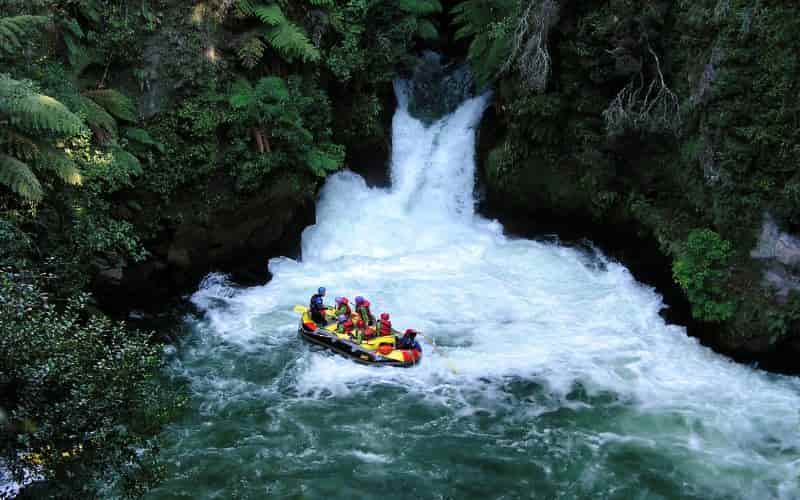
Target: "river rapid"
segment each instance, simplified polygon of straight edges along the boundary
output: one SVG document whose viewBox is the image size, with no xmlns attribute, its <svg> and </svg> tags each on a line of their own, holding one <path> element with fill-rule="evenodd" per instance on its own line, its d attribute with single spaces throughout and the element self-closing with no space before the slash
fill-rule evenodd
<svg viewBox="0 0 800 500">
<path fill-rule="evenodd" d="M 341 498 L 734 499 L 800 499 L 800 382 L 795 378 L 767 374 L 719 356 L 661 318 L 662 298 L 651 288 L 636 282 L 626 268 L 596 252 L 505 236 L 501 224 L 474 214 L 475 130 L 489 97 L 468 99 L 454 113 L 427 127 L 409 115 L 403 83 L 397 85 L 399 105 L 394 118 L 390 188 L 370 188 L 359 175 L 346 171 L 329 177 L 317 205 L 317 223 L 303 232 L 302 261 L 279 257 L 268 262 L 273 279 L 262 287 L 241 288 L 219 275 L 209 275 L 191 299 L 201 312 L 185 319 L 191 332 L 171 354 L 170 373 L 188 381 L 193 403 L 189 414 L 166 431 L 163 453 L 170 478 L 148 498 Z M 390 312 L 396 328 L 417 327 L 437 342 L 438 350 L 425 343 L 423 363 L 411 369 L 371 369 L 300 342 L 293 305 L 306 303 L 318 286 L 327 286 L 330 303 L 335 295 L 364 295 L 372 301 L 374 313 Z"/>
</svg>

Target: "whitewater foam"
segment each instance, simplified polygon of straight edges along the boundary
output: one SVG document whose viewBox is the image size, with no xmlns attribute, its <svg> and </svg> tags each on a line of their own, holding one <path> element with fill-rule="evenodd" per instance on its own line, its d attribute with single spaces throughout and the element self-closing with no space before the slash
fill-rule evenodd
<svg viewBox="0 0 800 500">
<path fill-rule="evenodd" d="M 272 396 L 278 406 L 378 397 L 386 392 L 452 412 L 446 427 L 467 419 L 493 419 L 497 428 L 522 425 L 565 412 L 579 413 L 593 407 L 607 408 L 608 420 L 572 436 L 603 458 L 611 447 L 667 454 L 683 480 L 690 479 L 697 491 L 746 498 L 796 498 L 800 471 L 800 385 L 796 379 L 770 375 L 732 362 L 699 345 L 681 327 L 665 324 L 658 312 L 665 306 L 654 289 L 637 283 L 625 267 L 598 254 L 545 242 L 504 237 L 500 224 L 474 214 L 475 128 L 489 100 L 485 95 L 468 100 L 452 114 L 427 127 L 407 114 L 401 85 L 397 88 L 400 104 L 393 123 L 391 188 L 369 188 L 360 176 L 346 171 L 328 178 L 317 205 L 317 223 L 303 231 L 302 262 L 284 258 L 270 260 L 271 281 L 262 287 L 237 288 L 217 274 L 208 278 L 192 299 L 205 315 L 195 328 L 203 340 L 185 356 L 221 358 L 214 369 L 205 364 L 188 373 L 206 412 L 220 411 L 228 398 Z M 426 344 L 423 364 L 411 370 L 377 370 L 297 344 L 295 304 L 305 304 L 312 291 L 323 284 L 331 295 L 368 296 L 376 313 L 387 311 L 398 328 L 415 327 L 438 342 L 437 350 Z M 247 380 L 248 375 L 237 375 L 236 364 L 256 353 L 271 369 L 271 376 Z M 507 445 L 519 450 L 541 445 L 566 429 L 509 439 Z M 359 461 L 382 461 L 381 455 L 353 450 Z"/>
</svg>

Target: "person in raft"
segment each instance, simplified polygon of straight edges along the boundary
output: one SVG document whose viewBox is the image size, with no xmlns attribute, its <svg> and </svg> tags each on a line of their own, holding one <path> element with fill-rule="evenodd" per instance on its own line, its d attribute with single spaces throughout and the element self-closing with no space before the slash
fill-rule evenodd
<svg viewBox="0 0 800 500">
<path fill-rule="evenodd" d="M 356 324 L 354 339 L 357 343 L 361 344 L 364 340 L 367 333 L 367 328 L 366 324 L 363 320 L 359 319 Z"/>
<path fill-rule="evenodd" d="M 384 312 L 380 316 L 380 320 L 378 326 L 378 332 L 380 336 L 388 336 L 392 334 L 392 325 L 389 314 Z"/>
<path fill-rule="evenodd" d="M 352 320 L 349 316 L 341 315 L 338 318 L 337 333 L 341 334 L 352 335 L 354 326 Z"/>
<path fill-rule="evenodd" d="M 356 302 L 356 312 L 360 317 L 360 319 L 364 321 L 367 326 L 375 325 L 375 318 L 372 314 L 370 310 L 370 302 L 361 296 L 357 296 L 355 300 Z"/>
<path fill-rule="evenodd" d="M 349 318 L 352 316 L 352 311 L 349 305 L 349 300 L 345 297 L 336 297 L 335 301 L 336 305 L 336 311 L 335 313 L 337 317 L 343 315 Z"/>
<path fill-rule="evenodd" d="M 412 329 L 407 329 L 404 334 L 403 337 L 398 340 L 397 344 L 397 348 L 400 349 L 416 350 L 417 351 L 422 352 L 422 349 L 419 343 L 415 339 L 418 332 Z"/>
<path fill-rule="evenodd" d="M 323 287 L 320 287 L 316 294 L 312 295 L 309 306 L 309 310 L 312 320 L 316 323 L 324 326 L 327 323 L 325 317 L 326 308 L 324 304 L 324 298 L 327 290 Z"/>
</svg>

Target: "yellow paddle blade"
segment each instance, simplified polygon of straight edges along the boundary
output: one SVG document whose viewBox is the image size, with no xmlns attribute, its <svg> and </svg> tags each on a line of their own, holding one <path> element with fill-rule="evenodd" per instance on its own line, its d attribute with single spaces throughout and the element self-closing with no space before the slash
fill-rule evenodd
<svg viewBox="0 0 800 500">
<path fill-rule="evenodd" d="M 294 306 L 293 310 L 298 313 L 304 313 L 308 311 L 307 307 L 299 305 L 295 305 L 297 306 Z"/>
</svg>

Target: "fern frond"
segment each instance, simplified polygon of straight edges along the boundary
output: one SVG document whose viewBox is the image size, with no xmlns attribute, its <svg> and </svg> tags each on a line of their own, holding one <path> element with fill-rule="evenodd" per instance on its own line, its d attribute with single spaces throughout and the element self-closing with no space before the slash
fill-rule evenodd
<svg viewBox="0 0 800 500">
<path fill-rule="evenodd" d="M 112 115 L 117 118 L 124 121 L 133 122 L 137 121 L 137 115 L 135 106 L 132 100 L 123 94 L 113 89 L 101 89 L 97 90 L 86 91 L 84 94 L 105 109 Z"/>
<path fill-rule="evenodd" d="M 439 0 L 395 0 L 396 6 L 401 10 L 407 13 L 417 16 L 425 16 L 441 12 L 443 9 Z"/>
<path fill-rule="evenodd" d="M 6 116 L 11 125 L 24 131 L 33 131 L 44 132 L 62 136 L 71 136 L 76 135 L 84 130 L 84 124 L 82 120 L 54 98 L 36 92 L 34 86 L 29 82 L 12 79 L 8 75 L 0 74 L 0 116 Z"/>
<path fill-rule="evenodd" d="M 164 144 L 152 138 L 152 137 L 146 130 L 138 128 L 125 128 L 124 133 L 125 137 L 135 143 L 145 146 L 150 146 L 155 148 L 162 153 L 166 150 Z"/>
<path fill-rule="evenodd" d="M 43 152 L 39 159 L 38 163 L 43 167 L 52 172 L 65 183 L 72 185 L 81 185 L 84 179 L 74 161 L 61 151 L 54 148 L 46 148 Z"/>
<path fill-rule="evenodd" d="M 33 138 L 9 128 L 0 128 L 0 147 L 7 152 L 20 159 L 26 161 L 35 158 L 39 153 L 41 144 Z"/>
<path fill-rule="evenodd" d="M 286 23 L 287 21 L 279 5 L 275 4 L 271 4 L 269 5 L 258 5 L 253 10 L 253 14 L 265 24 L 269 26 L 277 26 Z"/>
<path fill-rule="evenodd" d="M 13 55 L 13 53 L 22 49 L 26 34 L 40 27 L 48 22 L 48 18 L 44 16 L 21 15 L 17 16 L 0 18 L 0 57 L 7 57 Z"/>
<path fill-rule="evenodd" d="M 85 37 L 85 34 L 78 21 L 73 18 L 69 17 L 62 21 L 61 26 L 77 38 L 81 39 Z"/>
<path fill-rule="evenodd" d="M 252 36 L 244 42 L 237 52 L 240 61 L 244 67 L 251 69 L 256 66 L 256 65 L 263 55 L 265 48 L 264 42 L 258 36 Z"/>
<path fill-rule="evenodd" d="M 290 62 L 297 57 L 304 62 L 313 62 L 320 59 L 320 52 L 311 42 L 302 29 L 287 21 L 286 22 L 268 29 L 264 34 L 265 38 L 272 48 L 274 49 Z"/>
<path fill-rule="evenodd" d="M 115 132 L 117 124 L 115 118 L 108 113 L 104 108 L 88 97 L 81 95 L 78 98 L 77 108 L 76 111 L 85 117 L 85 121 L 91 125 L 102 128 L 109 132 Z"/>
<path fill-rule="evenodd" d="M 33 172 L 28 165 L 11 156 L 0 154 L 0 183 L 6 186 L 13 192 L 19 196 L 29 201 L 36 202 L 41 201 L 43 195 L 43 191 L 41 185 Z"/>
<path fill-rule="evenodd" d="M 235 7 L 236 13 L 238 17 L 245 17 L 254 15 L 254 11 L 257 5 L 250 0 L 237 0 Z"/>
<path fill-rule="evenodd" d="M 111 150 L 116 165 L 124 169 L 129 177 L 133 177 L 141 175 L 143 172 L 140 162 L 134 155 L 123 149 L 118 147 L 113 147 Z"/>
<path fill-rule="evenodd" d="M 334 0 L 308 0 L 309 4 L 315 7 L 333 7 L 335 4 Z"/>
</svg>

